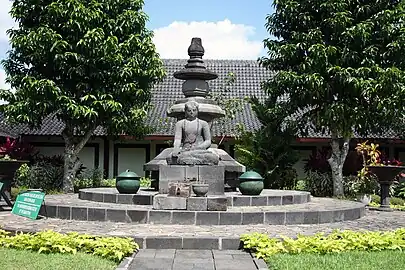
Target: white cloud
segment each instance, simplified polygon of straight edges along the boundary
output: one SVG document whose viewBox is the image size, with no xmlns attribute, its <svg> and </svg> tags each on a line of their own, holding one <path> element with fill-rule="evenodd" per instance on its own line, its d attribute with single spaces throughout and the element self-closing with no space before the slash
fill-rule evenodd
<svg viewBox="0 0 405 270">
<path fill-rule="evenodd" d="M 200 37 L 205 51 L 204 59 L 251 59 L 256 60 L 261 54 L 263 46 L 262 41 L 254 40 L 249 40 L 250 36 L 254 35 L 255 31 L 254 27 L 241 24 L 233 24 L 230 20 L 226 19 L 225 20 L 216 22 L 208 22 L 204 21 L 200 22 L 179 22 L 175 21 L 168 26 L 160 28 L 154 30 L 155 35 L 154 40 L 157 50 L 162 58 L 176 58 L 183 59 L 188 58 L 187 50 L 193 37 Z"/>
<path fill-rule="evenodd" d="M 4 43 L 8 42 L 8 37 L 6 33 L 6 31 L 16 25 L 15 21 L 12 18 L 9 13 L 11 9 L 12 3 L 12 1 L 8 0 L 0 0 L 2 1 L 2 3 L 0 11 L 0 43 Z"/>
</svg>

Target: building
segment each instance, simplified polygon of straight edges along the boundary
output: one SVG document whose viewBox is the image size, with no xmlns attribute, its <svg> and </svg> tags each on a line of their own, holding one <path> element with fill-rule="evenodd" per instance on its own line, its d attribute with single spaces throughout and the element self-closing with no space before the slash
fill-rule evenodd
<svg viewBox="0 0 405 270">
<path fill-rule="evenodd" d="M 91 168 L 99 167 L 104 169 L 107 176 L 112 178 L 126 169 L 130 169 L 143 176 L 143 164 L 153 158 L 163 149 L 169 147 L 168 141 L 172 140 L 173 136 L 174 119 L 166 118 L 166 110 L 178 99 L 184 97 L 181 89 L 182 81 L 176 79 L 172 76 L 174 72 L 183 68 L 187 60 L 168 59 L 163 61 L 167 71 L 167 76 L 165 80 L 154 87 L 152 101 L 153 107 L 148 116 L 148 124 L 156 128 L 154 133 L 147 136 L 141 141 L 137 141 L 130 137 L 122 136 L 117 139 L 106 135 L 102 128 L 98 128 L 92 138 L 80 153 L 80 159 L 86 167 Z M 262 81 L 272 76 L 271 72 L 263 68 L 255 60 L 205 60 L 206 67 L 219 75 L 218 79 L 210 82 L 211 91 L 215 91 L 224 86 L 226 76 L 231 72 L 235 74 L 237 80 L 228 90 L 229 97 L 235 97 L 256 96 L 264 99 L 264 94 L 260 87 Z M 64 125 L 55 118 L 46 117 L 40 129 L 33 130 L 24 125 L 10 126 L 1 121 L 0 130 L 7 134 L 18 134 L 26 141 L 33 145 L 44 155 L 63 155 L 64 143 L 61 135 Z M 248 104 L 232 119 L 215 123 L 211 129 L 216 142 L 223 141 L 219 146 L 225 150 L 234 157 L 234 137 L 236 123 L 243 123 L 248 130 L 256 130 L 260 125 L 249 105 Z M 300 176 L 303 176 L 303 170 L 304 160 L 319 147 L 327 145 L 329 140 L 327 136 L 319 134 L 312 134 L 297 141 L 294 146 L 300 153 L 301 159 L 295 166 Z M 391 156 L 405 160 L 405 146 L 403 142 L 390 140 L 389 135 L 378 139 L 386 152 Z M 352 147 L 356 144 L 354 139 Z"/>
</svg>

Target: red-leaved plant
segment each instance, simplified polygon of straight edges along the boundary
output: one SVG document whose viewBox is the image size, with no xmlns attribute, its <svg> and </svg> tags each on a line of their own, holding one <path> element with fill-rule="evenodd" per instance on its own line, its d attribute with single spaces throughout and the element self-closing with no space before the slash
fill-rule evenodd
<svg viewBox="0 0 405 270">
<path fill-rule="evenodd" d="M 3 158 L 8 157 L 12 159 L 21 160 L 27 160 L 31 158 L 32 156 L 36 154 L 36 150 L 33 146 L 29 144 L 16 139 L 11 139 L 7 136 L 6 142 L 2 144 L 0 144 L 0 158 Z"/>
</svg>

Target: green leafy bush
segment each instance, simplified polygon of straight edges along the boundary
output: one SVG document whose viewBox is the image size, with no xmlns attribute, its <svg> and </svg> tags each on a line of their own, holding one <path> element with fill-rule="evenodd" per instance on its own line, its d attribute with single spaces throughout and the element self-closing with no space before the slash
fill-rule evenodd
<svg viewBox="0 0 405 270">
<path fill-rule="evenodd" d="M 384 232 L 364 232 L 344 231 L 334 230 L 331 234 L 327 235 L 320 233 L 313 236 L 308 236 L 298 235 L 297 239 L 293 239 L 288 237 L 282 237 L 282 239 L 271 238 L 267 235 L 258 233 L 246 234 L 241 236 L 244 248 L 255 252 L 258 258 L 267 258 L 274 254 L 283 253 L 293 254 L 304 253 L 314 253 L 318 254 L 335 253 L 347 251 L 370 251 L 393 250 L 403 250 L 405 247 L 405 227 L 394 231 Z"/>
<path fill-rule="evenodd" d="M 313 196 L 320 197 L 324 197 L 331 196 L 333 193 L 333 184 L 332 180 L 331 175 L 330 173 L 324 173 L 316 171 L 310 171 L 307 171 L 307 176 L 305 179 L 305 184 L 306 188 Z"/>
<path fill-rule="evenodd" d="M 22 250 L 27 250 L 36 251 L 39 253 L 66 253 L 75 254 L 79 252 L 95 255 L 114 261 L 119 262 L 125 257 L 131 255 L 139 246 L 131 238 L 109 237 L 103 237 L 74 233 L 62 234 L 52 231 L 45 231 L 32 234 L 24 234 L 22 233 L 12 236 L 7 232 L 3 230 L 0 230 L 0 247 L 11 248 Z"/>
<path fill-rule="evenodd" d="M 90 168 L 88 169 L 84 169 L 76 178 L 74 182 L 74 191 L 77 192 L 81 189 L 86 188 L 95 188 L 100 187 L 102 186 L 102 182 L 104 178 L 104 170 L 100 168 Z"/>
<path fill-rule="evenodd" d="M 150 188 L 151 186 L 151 179 L 146 177 L 142 177 L 140 180 L 140 185 L 141 187 Z"/>
<path fill-rule="evenodd" d="M 101 187 L 115 187 L 116 185 L 116 179 L 103 179 L 101 182 Z"/>
</svg>

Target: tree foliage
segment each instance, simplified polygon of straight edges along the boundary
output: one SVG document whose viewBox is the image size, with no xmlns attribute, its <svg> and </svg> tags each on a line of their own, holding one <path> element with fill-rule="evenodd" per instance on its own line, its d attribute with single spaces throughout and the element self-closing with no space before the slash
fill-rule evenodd
<svg viewBox="0 0 405 270">
<path fill-rule="evenodd" d="M 282 189 L 288 188 L 290 189 L 294 188 L 297 176 L 296 171 L 292 167 L 299 159 L 297 151 L 293 149 L 291 144 L 297 139 L 297 127 L 292 124 L 286 125 L 285 120 L 289 113 L 279 104 L 269 99 L 263 102 L 254 97 L 249 100 L 253 110 L 262 126 L 259 129 L 253 132 L 246 131 L 243 126 L 240 126 L 236 147 L 236 151 L 239 161 L 249 169 L 254 170 L 261 174 L 264 178 L 265 188 Z"/>
<path fill-rule="evenodd" d="M 334 195 L 342 195 L 341 171 L 348 149 L 348 142 L 355 132 L 361 135 L 386 131 L 389 124 L 402 116 L 405 98 L 404 84 L 405 42 L 404 1 L 391 0 L 274 0 L 275 12 L 267 17 L 266 29 L 272 36 L 264 41 L 269 55 L 259 60 L 263 66 L 277 72 L 276 76 L 265 83 L 264 88 L 270 98 L 285 97 L 289 98 L 284 105 L 297 120 L 303 131 L 313 130 L 317 132 L 326 132 L 331 136 L 332 155 L 330 161 L 335 185 Z"/>
<path fill-rule="evenodd" d="M 153 84 L 163 78 L 164 74 L 161 61 L 152 41 L 153 33 L 146 28 L 147 16 L 142 10 L 143 0 L 14 0 L 10 14 L 18 22 L 18 28 L 9 30 L 11 48 L 3 65 L 7 75 L 6 80 L 16 92 L 2 91 L 0 97 L 9 103 L 0 107 L 9 121 L 28 124 L 33 128 L 40 126 L 44 117 L 52 115 L 65 123 L 63 134 L 66 144 L 65 157 L 68 162 L 65 174 L 75 168 L 78 153 L 98 126 L 105 128 L 107 133 L 116 135 L 124 133 L 140 137 L 148 130 L 143 123 L 147 112 L 151 95 L 150 90 Z M 69 186 L 68 190 L 73 190 L 70 182 Z"/>
</svg>

